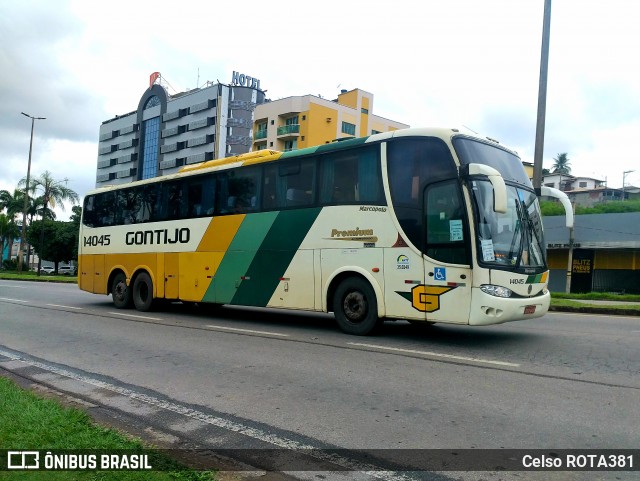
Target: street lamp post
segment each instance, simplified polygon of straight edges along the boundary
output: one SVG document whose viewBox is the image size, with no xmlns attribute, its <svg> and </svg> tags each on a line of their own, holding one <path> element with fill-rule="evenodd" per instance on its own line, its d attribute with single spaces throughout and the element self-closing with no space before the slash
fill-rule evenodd
<svg viewBox="0 0 640 481">
<path fill-rule="evenodd" d="M 32 152 L 33 136 L 35 120 L 44 120 L 44 117 L 37 117 L 31 116 L 23 112 L 20 113 L 32 120 L 28 163 L 23 209 L 23 215 L 21 233 L 21 237 L 18 255 L 18 273 L 22 273 L 23 257 L 23 252 L 26 233 L 26 220 L 28 208 L 28 196 L 31 164 Z"/>
</svg>

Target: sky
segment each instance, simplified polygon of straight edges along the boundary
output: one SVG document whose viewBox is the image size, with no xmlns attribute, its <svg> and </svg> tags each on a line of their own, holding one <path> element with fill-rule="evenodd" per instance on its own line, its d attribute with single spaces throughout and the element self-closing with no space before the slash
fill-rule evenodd
<svg viewBox="0 0 640 481">
<path fill-rule="evenodd" d="M 410 3 L 373 0 L 294 2 L 184 0 L 178 3 L 150 1 L 0 0 L 0 188 L 12 191 L 27 172 L 31 121 L 20 112 L 47 119 L 35 121 L 31 175 L 37 177 L 46 170 L 82 196 L 95 186 L 99 129 L 103 121 L 135 110 L 153 72 L 158 71 L 177 93 L 203 85 L 208 81 L 230 83 L 234 70 L 259 79 L 269 99 L 311 94 L 334 100 L 341 89 L 359 88 L 374 94 L 373 114 L 418 127 L 463 127 L 490 137 L 517 151 L 524 162 L 534 162 L 544 0 L 425 0 Z M 640 136 L 640 2 L 629 0 L 554 0 L 552 5 L 543 167 L 550 169 L 557 154 L 567 152 L 573 175 L 599 178 L 612 187 L 621 187 L 625 170 L 625 184 L 640 186 L 640 152 L 623 146 Z M 55 209 L 59 220 L 67 220 L 72 211 L 69 205 Z"/>
</svg>

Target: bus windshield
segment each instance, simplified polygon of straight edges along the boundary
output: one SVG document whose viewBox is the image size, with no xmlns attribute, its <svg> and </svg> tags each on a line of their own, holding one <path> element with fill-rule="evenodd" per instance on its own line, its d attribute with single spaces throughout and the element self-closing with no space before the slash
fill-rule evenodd
<svg viewBox="0 0 640 481">
<path fill-rule="evenodd" d="M 507 184 L 508 208 L 506 213 L 493 212 L 493 191 L 490 183 L 484 180 L 474 179 L 469 183 L 474 205 L 479 257 L 482 263 L 505 267 L 528 267 L 541 268 L 545 266 L 543 233 L 541 217 L 535 193 Z"/>
<path fill-rule="evenodd" d="M 545 268 L 545 252 L 541 216 L 538 202 L 526 173 L 519 158 L 509 150 L 474 139 L 459 137 L 454 140 L 454 145 L 462 165 L 477 163 L 488 165 L 498 170 L 507 184 L 507 213 L 500 213 L 493 211 L 493 193 L 491 185 L 488 181 L 474 178 L 469 183 L 475 217 L 479 258 L 479 262 L 504 268 Z"/>
</svg>

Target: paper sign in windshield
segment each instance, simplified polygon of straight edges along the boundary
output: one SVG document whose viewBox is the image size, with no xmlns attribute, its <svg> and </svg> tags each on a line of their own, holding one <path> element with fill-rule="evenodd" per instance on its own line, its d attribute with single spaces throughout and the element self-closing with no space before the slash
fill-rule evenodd
<svg viewBox="0 0 640 481">
<path fill-rule="evenodd" d="M 462 220 L 450 220 L 449 225 L 450 223 L 450 241 L 463 241 L 463 233 Z"/>
<path fill-rule="evenodd" d="M 495 261 L 495 256 L 493 242 L 490 238 L 481 240 L 481 244 L 483 260 L 487 262 Z"/>
</svg>

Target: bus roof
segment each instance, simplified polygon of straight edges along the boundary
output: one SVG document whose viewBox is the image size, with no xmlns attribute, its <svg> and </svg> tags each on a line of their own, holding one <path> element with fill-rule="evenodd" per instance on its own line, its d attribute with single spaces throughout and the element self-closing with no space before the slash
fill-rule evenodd
<svg viewBox="0 0 640 481">
<path fill-rule="evenodd" d="M 461 129 L 453 128 L 407 128 L 370 135 L 370 136 L 348 139 L 292 151 L 283 152 L 274 150 L 261 150 L 224 158 L 216 159 L 182 167 L 179 171 L 163 176 L 121 184 L 114 184 L 101 187 L 89 191 L 87 195 L 102 192 L 169 180 L 211 171 L 225 170 L 230 168 L 282 160 L 290 158 L 341 150 L 363 144 L 382 141 L 396 137 L 425 136 L 434 136 L 446 139 L 456 135 L 462 135 L 486 142 L 486 138 L 476 134 L 461 133 Z M 498 143 L 494 140 L 489 139 L 491 143 Z"/>
</svg>

